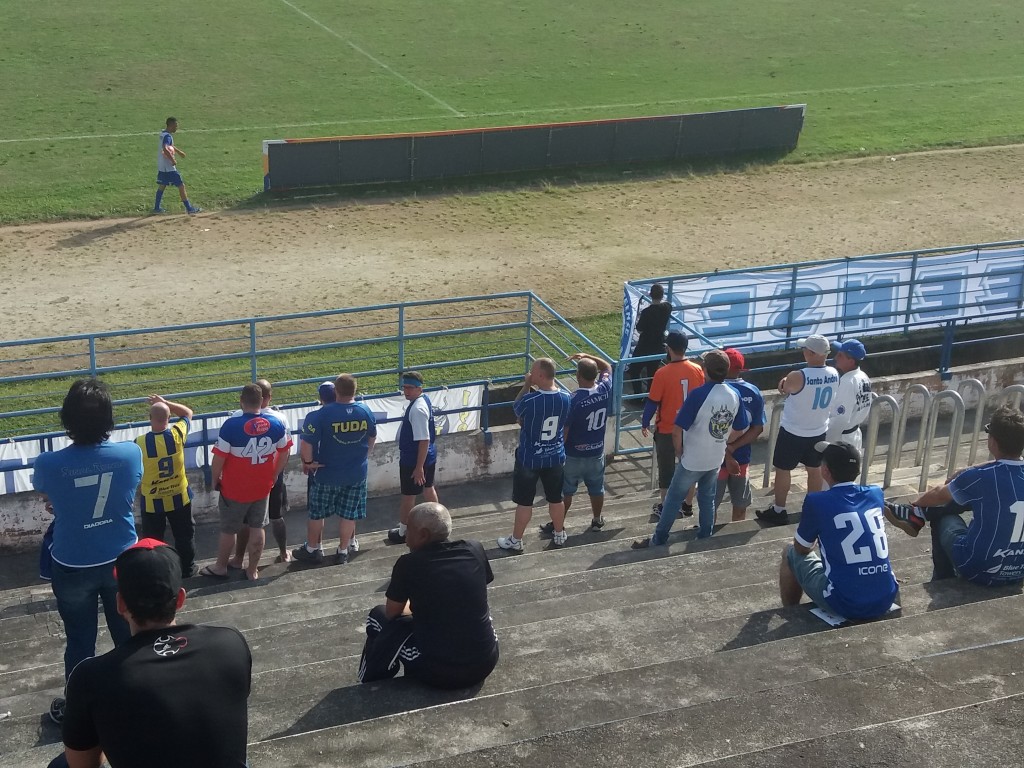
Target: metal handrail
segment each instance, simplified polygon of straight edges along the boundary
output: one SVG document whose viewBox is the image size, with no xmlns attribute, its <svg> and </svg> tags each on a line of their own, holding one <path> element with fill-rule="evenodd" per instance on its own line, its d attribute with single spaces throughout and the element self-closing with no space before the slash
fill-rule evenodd
<svg viewBox="0 0 1024 768">
<path fill-rule="evenodd" d="M 873 398 L 869 413 L 867 430 L 864 441 L 860 484 L 866 486 L 869 466 L 872 462 L 878 434 L 882 405 L 889 405 L 891 412 L 893 425 L 899 424 L 900 418 L 900 407 L 896 399 L 890 395 L 878 395 Z M 897 451 L 898 444 L 892 433 L 886 455 L 885 472 L 882 488 L 890 487 Z"/>
<path fill-rule="evenodd" d="M 937 420 L 940 413 L 940 405 L 943 400 L 952 400 L 953 410 L 945 469 L 951 471 L 954 465 L 963 427 L 965 409 L 963 400 L 959 393 L 953 390 L 945 390 L 936 394 L 932 401 L 932 406 L 923 437 L 925 444 L 919 486 L 919 491 L 924 492 L 927 488 L 929 464 L 932 444 L 936 430 Z"/>
<path fill-rule="evenodd" d="M 911 409 L 909 405 L 913 395 L 920 394 L 923 398 L 921 418 L 921 426 L 915 458 L 915 465 L 919 465 L 922 459 L 924 444 L 922 439 L 924 430 L 931 408 L 933 396 L 930 390 L 925 385 L 917 383 L 909 386 L 903 395 L 898 428 L 895 438 L 897 451 L 895 467 L 899 468 L 902 457 L 902 450 L 906 437 L 907 423 Z"/>
<path fill-rule="evenodd" d="M 973 426 L 970 441 L 970 450 L 968 460 L 968 465 L 973 465 L 976 457 L 978 445 L 978 439 L 982 431 L 985 415 L 985 408 L 987 396 L 986 388 L 980 380 L 972 378 L 961 381 L 957 387 L 957 392 L 963 396 L 965 389 L 975 390 L 978 394 L 978 401 L 976 406 Z"/>
<path fill-rule="evenodd" d="M 777 440 L 784 403 L 781 401 L 773 408 L 770 421 L 769 430 L 769 440 L 762 481 L 762 488 L 768 488 L 772 465 L 772 460 Z"/>
<path fill-rule="evenodd" d="M 1020 408 L 1022 399 L 1024 396 L 1024 384 L 1013 384 L 1004 388 L 994 396 L 993 400 L 996 407 L 1005 404 L 1005 401 L 1012 400 L 1014 407 Z"/>
</svg>

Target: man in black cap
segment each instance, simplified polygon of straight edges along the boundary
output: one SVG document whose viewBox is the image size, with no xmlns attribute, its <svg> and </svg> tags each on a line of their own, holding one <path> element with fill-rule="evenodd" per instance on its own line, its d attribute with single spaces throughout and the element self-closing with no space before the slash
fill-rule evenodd
<svg viewBox="0 0 1024 768">
<path fill-rule="evenodd" d="M 175 550 L 156 539 L 144 539 L 118 556 L 114 568 L 118 590 L 116 608 L 129 625 L 132 638 L 108 653 L 80 662 L 69 677 L 62 731 L 65 753 L 52 761 L 49 768 L 98 768 L 105 758 L 112 768 L 123 766 L 241 768 L 246 765 L 247 701 L 250 689 L 252 658 L 244 638 L 236 629 L 175 623 L 175 615 L 185 601 L 179 557 Z"/>
<path fill-rule="evenodd" d="M 882 490 L 876 486 L 856 485 L 861 465 L 860 451 L 848 443 L 833 444 L 821 441 L 814 448 L 820 453 L 823 480 L 831 486 L 828 490 L 807 494 L 793 543 L 784 549 L 780 570 L 780 595 L 783 606 L 798 605 L 805 592 L 820 609 L 848 619 L 866 619 L 878 617 L 888 612 L 898 595 L 898 586 L 888 556 L 888 545 L 883 515 L 885 505 Z M 813 550 L 816 540 L 819 546 L 820 555 Z"/>
</svg>

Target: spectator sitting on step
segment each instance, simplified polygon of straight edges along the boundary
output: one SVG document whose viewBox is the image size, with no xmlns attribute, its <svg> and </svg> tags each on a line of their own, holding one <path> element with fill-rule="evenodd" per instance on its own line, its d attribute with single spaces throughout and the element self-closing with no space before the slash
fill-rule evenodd
<svg viewBox="0 0 1024 768">
<path fill-rule="evenodd" d="M 805 592 L 820 609 L 850 619 L 871 619 L 885 614 L 897 599 L 898 587 L 888 556 L 888 546 L 883 518 L 884 499 L 880 487 L 856 485 L 861 466 L 860 452 L 850 444 L 820 442 L 816 448 L 822 455 L 821 467 L 823 478 L 831 487 L 827 490 L 807 494 L 793 543 L 784 548 L 779 577 L 780 594 L 783 606 L 797 605 Z M 813 551 L 815 541 L 819 543 L 820 555 Z"/>
<path fill-rule="evenodd" d="M 494 578 L 482 545 L 476 541 L 449 541 L 452 522 L 448 510 L 438 503 L 424 502 L 411 509 L 406 535 L 406 546 L 411 550 L 396 561 L 386 593 L 386 604 L 372 608 L 366 623 L 367 636 L 357 678 L 364 683 L 395 677 L 402 665 L 407 676 L 434 687 L 453 689 L 469 687 L 482 682 L 496 666 L 499 654 L 498 643 L 490 619 L 486 586 Z"/>
<path fill-rule="evenodd" d="M 185 602 L 180 558 L 174 550 L 156 539 L 143 539 L 119 555 L 112 570 L 117 584 L 117 610 L 129 626 L 131 638 L 105 654 L 82 661 L 70 675 L 62 734 L 65 752 L 50 763 L 50 768 L 98 768 L 105 757 L 112 768 L 143 766 L 150 768 L 189 766 L 245 766 L 247 729 L 247 700 L 250 690 L 252 658 L 245 640 L 236 629 L 176 623 L 175 616 Z"/>
<path fill-rule="evenodd" d="M 959 471 L 944 485 L 928 491 L 910 505 L 886 505 L 885 516 L 893 524 L 915 538 L 927 522 L 931 522 L 933 581 L 957 576 L 982 585 L 999 585 L 1020 584 L 1024 577 L 1024 414 L 1019 409 L 1004 406 L 996 410 L 986 428 L 988 449 L 995 460 Z M 961 516 L 969 508 L 974 514 L 968 526 Z"/>
</svg>

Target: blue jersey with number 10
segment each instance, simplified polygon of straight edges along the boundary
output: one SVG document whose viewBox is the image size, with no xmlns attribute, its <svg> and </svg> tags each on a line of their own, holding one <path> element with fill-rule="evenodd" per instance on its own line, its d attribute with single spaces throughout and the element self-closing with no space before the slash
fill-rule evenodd
<svg viewBox="0 0 1024 768">
<path fill-rule="evenodd" d="M 568 440 L 565 447 L 567 457 L 590 458 L 603 455 L 608 411 L 610 405 L 611 385 L 610 374 L 604 373 L 594 387 L 577 389 L 571 397 L 570 415 L 568 422 Z"/>
<path fill-rule="evenodd" d="M 520 421 L 521 429 L 517 458 L 522 466 L 531 469 L 542 469 L 561 465 L 565 463 L 564 427 L 570 411 L 570 397 L 566 392 L 559 390 L 534 390 L 516 400 L 513 405 L 514 412 Z"/>
<path fill-rule="evenodd" d="M 801 519 L 794 538 L 801 544 L 810 548 L 817 539 L 829 584 L 825 591 L 825 598 L 838 615 L 853 619 L 876 617 L 886 612 L 897 594 L 898 588 L 888 556 L 888 546 L 883 515 L 884 498 L 880 488 L 873 486 L 861 486 L 849 482 L 837 484 L 827 491 L 811 493 L 805 497 Z"/>
</svg>

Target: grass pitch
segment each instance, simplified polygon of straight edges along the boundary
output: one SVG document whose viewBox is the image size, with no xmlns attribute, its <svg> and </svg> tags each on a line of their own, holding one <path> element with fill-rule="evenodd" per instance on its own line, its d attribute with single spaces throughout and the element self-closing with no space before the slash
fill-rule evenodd
<svg viewBox="0 0 1024 768">
<path fill-rule="evenodd" d="M 1024 3 L 1008 0 L 906 2 L 902 0 L 644 0 L 633 3 L 609 0 L 373 0 L 182 0 L 166 7 L 101 0 L 78 4 L 49 0 L 8 0 L 0 27 L 0 107 L 0 222 L 142 213 L 152 207 L 158 132 L 168 114 L 181 119 L 177 142 L 189 155 L 180 165 L 194 202 L 207 207 L 232 206 L 259 194 L 262 184 L 261 139 L 440 129 L 707 110 L 798 102 L 809 104 L 805 131 L 794 159 L 1020 141 L 1024 136 Z M 172 195 L 164 206 L 179 210 Z"/>
</svg>

